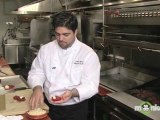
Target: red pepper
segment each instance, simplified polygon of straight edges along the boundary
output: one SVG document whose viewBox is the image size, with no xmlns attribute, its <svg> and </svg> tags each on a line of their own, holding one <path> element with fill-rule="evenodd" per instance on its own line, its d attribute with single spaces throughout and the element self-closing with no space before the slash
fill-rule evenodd
<svg viewBox="0 0 160 120">
<path fill-rule="evenodd" d="M 57 96 L 53 96 L 52 99 L 53 102 L 58 101 L 62 100 L 61 99 L 61 97 Z"/>
<path fill-rule="evenodd" d="M 5 90 L 9 90 L 14 89 L 15 86 L 13 85 L 5 85 L 4 88 Z"/>
<path fill-rule="evenodd" d="M 25 97 L 21 96 L 22 97 L 15 95 L 13 98 L 13 99 L 18 101 L 19 102 L 25 101 L 27 99 Z"/>
</svg>

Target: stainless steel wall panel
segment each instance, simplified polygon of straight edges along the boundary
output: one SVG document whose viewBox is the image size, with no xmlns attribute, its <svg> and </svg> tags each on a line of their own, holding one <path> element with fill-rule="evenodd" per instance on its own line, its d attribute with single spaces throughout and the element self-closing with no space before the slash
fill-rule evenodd
<svg viewBox="0 0 160 120">
<path fill-rule="evenodd" d="M 17 57 L 18 53 L 18 47 L 17 46 L 9 45 L 5 45 L 5 58 L 8 64 L 17 64 L 18 62 L 18 55 Z"/>
<path fill-rule="evenodd" d="M 50 30 L 51 24 L 51 19 L 34 19 L 31 21 L 30 30 L 30 35 L 31 37 L 30 46 L 33 46 L 47 43 L 47 42 L 51 41 L 51 38 L 50 33 L 51 32 Z"/>
</svg>

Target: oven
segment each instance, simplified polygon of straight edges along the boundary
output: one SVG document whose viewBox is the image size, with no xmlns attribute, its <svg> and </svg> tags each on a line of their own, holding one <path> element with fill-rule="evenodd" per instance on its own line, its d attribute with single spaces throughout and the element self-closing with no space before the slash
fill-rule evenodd
<svg viewBox="0 0 160 120">
<path fill-rule="evenodd" d="M 139 70 L 135 70 L 130 68 L 118 66 L 101 72 L 101 77 L 99 90 L 99 94 L 95 96 L 94 102 L 95 108 L 95 114 L 94 120 L 133 120 L 137 119 L 146 120 L 152 120 L 150 119 L 154 116 L 148 116 L 144 115 L 140 112 L 134 110 L 134 106 L 138 106 L 139 105 L 143 102 L 142 100 L 145 100 L 146 100 L 148 96 L 141 95 L 145 97 L 141 100 L 141 99 L 137 98 L 133 95 L 138 91 L 137 89 L 144 85 L 149 84 L 156 79 L 158 78 L 154 76 L 153 75 L 142 72 L 141 73 L 139 68 Z M 158 104 L 158 97 L 153 96 L 153 101 Z M 149 96 L 151 93 L 150 91 Z M 134 94 L 132 94 L 129 93 L 133 93 Z M 139 93 L 138 96 L 140 96 Z M 154 95 L 156 94 L 151 94 Z M 151 96 L 150 99 L 152 98 Z M 147 101 L 150 102 L 152 101 Z"/>
<path fill-rule="evenodd" d="M 155 105 L 155 103 L 158 107 L 160 104 L 160 99 L 159 95 L 160 89 L 157 87 L 160 83 L 160 79 L 156 79 L 141 86 L 139 86 L 135 88 L 121 92 L 114 91 L 109 88 L 105 86 L 101 85 L 99 86 L 102 87 L 98 95 L 94 96 L 94 106 L 93 111 L 94 109 L 92 116 L 93 114 L 93 120 L 159 120 L 160 116 L 159 115 L 159 107 L 157 111 L 149 111 L 151 112 L 144 111 L 140 111 L 136 110 L 136 106 L 142 105 L 142 103 L 151 103 L 151 105 Z M 153 85 L 152 83 L 154 83 L 154 87 Z M 152 81 L 157 81 L 155 82 Z"/>
<path fill-rule="evenodd" d="M 102 88 L 100 89 L 106 89 L 99 92 L 102 94 L 99 94 L 94 97 L 95 109 L 93 116 L 94 116 L 93 119 L 96 120 L 152 120 L 148 118 L 147 117 L 142 115 L 141 113 L 133 111 L 133 109 L 127 106 L 123 103 L 122 103 L 114 97 L 111 96 L 118 93 L 114 91 L 109 91 L 110 89 L 107 87 L 100 85 Z M 101 93 L 105 93 L 103 92 L 106 91 L 108 92 L 106 92 L 107 96 L 103 96 L 105 95 Z M 120 95 L 122 95 L 121 93 Z"/>
<path fill-rule="evenodd" d="M 139 120 L 159 120 L 160 118 L 159 112 L 160 110 L 160 87 L 159 89 L 160 82 L 160 78 L 158 78 L 156 79 L 151 81 L 147 83 L 131 89 L 123 91 L 124 92 L 117 92 L 110 94 L 108 94 L 104 99 L 104 103 L 107 105 L 104 107 L 108 107 L 109 105 L 111 115 L 118 119 L 112 119 L 115 120 Z M 148 105 L 149 106 L 145 108 L 144 105 Z"/>
</svg>

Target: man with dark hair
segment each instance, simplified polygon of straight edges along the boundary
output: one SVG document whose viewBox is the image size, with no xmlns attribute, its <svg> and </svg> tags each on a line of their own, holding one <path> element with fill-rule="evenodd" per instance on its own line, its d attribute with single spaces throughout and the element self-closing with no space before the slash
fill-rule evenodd
<svg viewBox="0 0 160 120">
<path fill-rule="evenodd" d="M 37 56 L 34 60 L 32 64 L 31 69 L 29 72 L 28 80 L 27 81 L 30 87 L 33 88 L 33 93 L 31 97 L 29 102 L 32 109 L 37 107 L 44 102 L 44 98 L 46 97 L 47 101 L 49 108 L 49 115 L 52 120 L 87 120 L 88 104 L 88 99 L 95 95 L 98 91 L 99 82 L 100 78 L 100 65 L 98 57 L 93 49 L 81 42 L 76 38 L 78 25 L 77 18 L 72 14 L 68 12 L 60 12 L 54 16 L 53 20 L 53 24 L 56 40 L 53 41 L 46 44 L 41 47 Z M 44 91 L 45 97 L 42 95 Z"/>
</svg>

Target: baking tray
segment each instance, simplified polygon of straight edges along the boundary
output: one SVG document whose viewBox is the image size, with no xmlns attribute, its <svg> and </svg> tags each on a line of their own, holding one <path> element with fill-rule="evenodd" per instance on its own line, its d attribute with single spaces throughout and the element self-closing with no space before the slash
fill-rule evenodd
<svg viewBox="0 0 160 120">
<path fill-rule="evenodd" d="M 12 76 L 0 77 L 0 82 L 1 80 L 0 85 L 1 86 L 10 85 L 14 85 L 15 87 L 15 89 L 20 88 L 29 88 L 29 87 L 26 80 L 20 75 L 16 75 Z M 0 89 L 0 95 L 4 94 L 8 92 L 11 92 L 9 91 Z"/>
<path fill-rule="evenodd" d="M 113 90 L 118 91 L 122 91 L 130 89 L 141 85 L 152 80 L 156 79 L 156 77 L 148 74 L 137 71 L 132 69 L 119 66 L 114 68 L 101 72 L 101 77 L 100 82 L 101 84 L 110 88 Z"/>
</svg>

